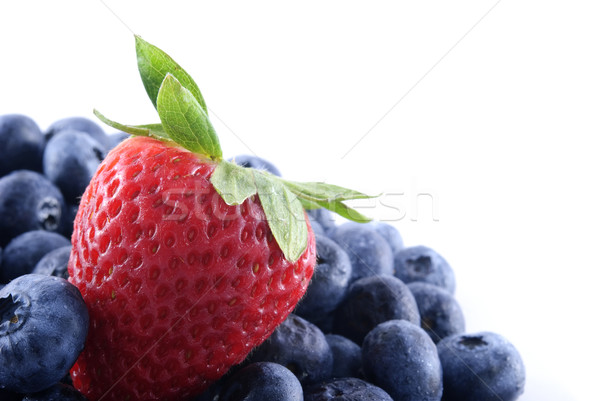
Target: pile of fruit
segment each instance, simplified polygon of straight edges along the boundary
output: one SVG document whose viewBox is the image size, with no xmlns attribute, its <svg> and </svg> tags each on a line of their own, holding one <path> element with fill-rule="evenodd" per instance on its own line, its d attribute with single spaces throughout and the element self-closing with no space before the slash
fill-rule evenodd
<svg viewBox="0 0 600 401">
<path fill-rule="evenodd" d="M 13 114 L 0 115 L 0 400 L 47 400 L 346 401 L 516 400 L 524 391 L 525 371 L 518 350 L 503 337 L 493 332 L 466 333 L 464 316 L 454 296 L 455 280 L 453 269 L 438 252 L 426 246 L 406 246 L 394 225 L 371 222 L 343 202 L 368 196 L 336 185 L 287 181 L 273 164 L 256 156 L 241 155 L 225 161 L 201 94 L 191 77 L 165 53 L 136 36 L 138 65 L 144 86 L 159 115 L 160 123 L 133 126 L 117 123 L 96 112 L 97 117 L 118 131 L 108 135 L 96 122 L 80 117 L 60 119 L 43 132 L 31 117 Z M 331 212 L 338 213 L 349 221 L 340 223 Z"/>
</svg>

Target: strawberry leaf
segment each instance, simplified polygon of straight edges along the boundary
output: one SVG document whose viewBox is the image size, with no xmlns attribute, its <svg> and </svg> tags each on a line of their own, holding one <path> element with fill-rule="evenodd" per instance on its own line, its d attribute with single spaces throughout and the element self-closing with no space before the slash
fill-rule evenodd
<svg viewBox="0 0 600 401">
<path fill-rule="evenodd" d="M 177 78 L 169 73 L 164 79 L 157 96 L 157 110 L 163 126 L 170 139 L 192 152 L 205 155 L 214 160 L 222 159 L 222 154 L 218 138 L 214 129 L 208 118 L 208 116 L 191 92 L 180 84 Z"/>
<path fill-rule="evenodd" d="M 146 136 L 151 137 L 165 141 L 170 141 L 168 134 L 163 130 L 162 124 L 158 123 L 154 124 L 138 125 L 125 125 L 109 119 L 96 110 L 94 110 L 94 114 L 103 122 L 108 125 L 114 128 L 133 135 L 138 136 Z"/>
<path fill-rule="evenodd" d="M 286 186 L 293 192 L 310 200 L 311 199 L 329 202 L 338 199 L 348 200 L 359 199 L 366 199 L 372 197 L 361 192 L 335 185 L 322 182 L 310 182 L 302 183 L 304 182 L 285 181 Z"/>
<path fill-rule="evenodd" d="M 211 181 L 215 189 L 228 205 L 238 205 L 257 193 L 271 231 L 287 260 L 293 262 L 297 261 L 306 249 L 308 242 L 308 229 L 304 209 L 325 208 L 353 221 L 366 222 L 371 220 L 342 202 L 349 200 L 372 198 L 362 193 L 334 185 L 316 182 L 306 183 L 287 181 L 266 172 L 245 168 L 223 160 L 219 140 L 209 119 L 205 102 L 196 84 L 186 71 L 163 51 L 135 36 L 138 67 L 145 88 L 160 117 L 161 124 L 127 125 L 110 120 L 97 111 L 94 111 L 98 118 L 110 126 L 130 134 L 154 137 L 167 142 L 173 142 L 195 153 L 203 155 L 219 162 L 211 177 Z"/>
<path fill-rule="evenodd" d="M 304 207 L 308 209 L 325 208 L 340 215 L 345 218 L 357 222 L 369 222 L 371 219 L 352 208 L 344 204 L 343 201 L 349 200 L 373 198 L 374 197 L 360 192 L 335 185 L 321 182 L 311 182 L 305 183 L 289 181 L 284 181 L 284 183 L 294 194 L 298 196 Z"/>
<path fill-rule="evenodd" d="M 329 210 L 349 220 L 360 223 L 366 223 L 371 221 L 372 219 L 362 214 L 356 210 L 346 205 L 342 202 L 338 200 L 328 202 L 322 201 L 316 201 L 315 203 L 321 207 Z"/>
<path fill-rule="evenodd" d="M 297 261 L 306 249 L 308 242 L 308 231 L 304 209 L 302 205 L 295 195 L 279 180 L 259 171 L 254 170 L 254 175 L 258 191 L 258 195 L 270 228 L 274 237 L 287 260 L 293 262 Z"/>
<path fill-rule="evenodd" d="M 257 189 L 254 177 L 254 171 L 223 160 L 216 167 L 211 177 L 211 182 L 216 190 L 228 205 L 238 205 L 251 196 L 257 193 Z"/>
<path fill-rule="evenodd" d="M 349 189 L 334 185 L 318 182 L 311 182 L 307 183 L 288 181 L 266 172 L 244 167 L 222 160 L 215 169 L 211 177 L 211 182 L 216 190 L 228 205 L 238 205 L 251 196 L 258 193 L 267 221 L 275 239 L 288 260 L 295 262 L 306 249 L 308 239 L 304 209 L 313 209 L 324 208 L 339 214 L 347 219 L 358 222 L 368 222 L 370 219 L 342 202 L 347 200 L 371 198 L 371 196 Z"/>
<path fill-rule="evenodd" d="M 136 35 L 135 40 L 138 68 L 146 91 L 155 108 L 157 108 L 157 99 L 159 90 L 165 77 L 169 73 L 176 77 L 186 89 L 188 89 L 203 109 L 207 114 L 207 107 L 202 95 L 197 85 L 189 74 L 167 54 L 157 47 L 145 41 L 140 37 Z"/>
<path fill-rule="evenodd" d="M 238 205 L 251 196 L 258 194 L 268 224 L 275 239 L 287 260 L 294 262 L 298 260 L 306 248 L 308 241 L 308 231 L 303 206 L 298 197 L 291 192 L 278 177 L 263 171 L 243 167 L 227 161 L 221 161 L 214 170 L 210 180 L 213 186 L 227 204 L 232 205 Z"/>
</svg>

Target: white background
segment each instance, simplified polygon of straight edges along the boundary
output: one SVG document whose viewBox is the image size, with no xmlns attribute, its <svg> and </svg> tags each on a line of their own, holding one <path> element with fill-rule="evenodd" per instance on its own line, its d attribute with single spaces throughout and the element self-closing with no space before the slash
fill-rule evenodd
<svg viewBox="0 0 600 401">
<path fill-rule="evenodd" d="M 251 152 L 273 161 L 289 179 L 327 181 L 371 193 L 384 193 L 378 201 L 360 205 L 366 214 L 395 223 L 408 245 L 425 244 L 439 251 L 454 267 L 457 278 L 457 297 L 465 312 L 468 331 L 491 330 L 502 334 L 520 350 L 528 371 L 524 400 L 587 400 L 597 397 L 599 347 L 597 282 L 600 211 L 598 142 L 591 139 L 599 133 L 600 88 L 599 11 L 595 1 L 309 1 L 296 2 L 236 1 L 52 1 L 0 2 L 0 113 L 30 114 L 43 129 L 58 118 L 75 115 L 92 117 L 93 107 L 124 123 L 146 123 L 158 121 L 137 74 L 132 31 L 168 52 L 194 77 L 205 96 L 226 157 Z"/>
</svg>

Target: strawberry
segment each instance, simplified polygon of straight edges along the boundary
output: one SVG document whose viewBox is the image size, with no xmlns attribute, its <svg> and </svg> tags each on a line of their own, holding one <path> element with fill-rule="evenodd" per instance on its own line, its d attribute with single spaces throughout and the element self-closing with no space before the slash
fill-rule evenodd
<svg viewBox="0 0 600 401">
<path fill-rule="evenodd" d="M 223 159 L 218 139 L 208 117 L 204 100 L 192 78 L 163 51 L 136 36 L 138 66 L 145 88 L 159 115 L 161 123 L 137 126 L 119 124 L 95 112 L 101 120 L 114 127 L 134 135 L 112 150 L 101 164 L 81 199 L 72 237 L 73 246 L 68 268 L 71 282 L 79 288 L 89 310 L 90 327 L 85 347 L 71 371 L 74 386 L 92 400 L 186 400 L 199 393 L 266 339 L 293 309 L 306 290 L 315 264 L 315 238 L 303 208 L 325 207 L 355 220 L 365 220 L 364 216 L 345 205 L 342 201 L 367 197 L 358 192 L 322 183 L 302 183 L 286 181 L 267 172 L 244 168 Z"/>
</svg>

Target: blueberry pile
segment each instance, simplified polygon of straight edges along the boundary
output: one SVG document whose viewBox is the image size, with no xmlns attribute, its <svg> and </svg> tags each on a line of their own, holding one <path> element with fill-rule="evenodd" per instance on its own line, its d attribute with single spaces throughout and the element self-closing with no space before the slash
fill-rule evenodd
<svg viewBox="0 0 600 401">
<path fill-rule="evenodd" d="M 466 333 L 463 313 L 454 296 L 456 284 L 453 270 L 446 260 L 433 249 L 423 246 L 406 246 L 396 227 L 385 223 L 336 223 L 328 210 L 308 211 L 317 242 L 317 267 L 306 294 L 294 311 L 265 342 L 194 401 L 354 401 L 515 400 L 523 393 L 525 378 L 524 365 L 516 348 L 499 334 L 488 332 Z M 87 400 L 70 385 L 69 371 L 84 345 L 89 322 L 86 306 L 78 290 L 68 282 L 67 265 L 71 248 L 69 239 L 79 199 L 104 156 L 128 135 L 122 133 L 106 134 L 98 124 L 85 118 L 73 117 L 56 121 L 45 132 L 27 115 L 0 115 L 0 400 Z M 254 156 L 241 155 L 234 158 L 237 164 L 281 173 L 272 163 Z"/>
</svg>

